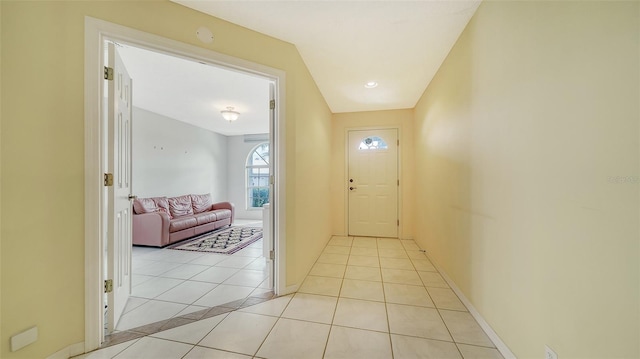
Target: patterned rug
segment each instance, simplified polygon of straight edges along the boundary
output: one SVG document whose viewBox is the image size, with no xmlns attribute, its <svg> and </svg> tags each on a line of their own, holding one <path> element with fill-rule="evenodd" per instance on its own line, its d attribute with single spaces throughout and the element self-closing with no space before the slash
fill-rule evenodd
<svg viewBox="0 0 640 359">
<path fill-rule="evenodd" d="M 255 242 L 263 236 L 262 228 L 250 227 L 235 227 L 233 226 L 217 232 L 209 233 L 178 243 L 169 247 L 170 249 L 194 251 L 208 252 L 226 254 L 232 254 Z"/>
</svg>

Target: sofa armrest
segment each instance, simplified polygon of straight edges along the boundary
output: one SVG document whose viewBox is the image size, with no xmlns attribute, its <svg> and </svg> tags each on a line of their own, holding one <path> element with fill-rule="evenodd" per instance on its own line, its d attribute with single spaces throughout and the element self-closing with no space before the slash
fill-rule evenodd
<svg viewBox="0 0 640 359">
<path fill-rule="evenodd" d="M 165 246 L 169 244 L 169 228 L 170 220 L 168 214 L 163 212 L 155 212 L 155 213 L 133 214 L 133 244 L 142 245 L 161 247 Z"/>
<path fill-rule="evenodd" d="M 212 206 L 212 210 L 223 209 L 227 209 L 231 211 L 231 224 L 233 224 L 234 220 L 235 211 L 234 210 L 235 207 L 233 203 L 227 202 L 220 202 L 218 203 L 214 203 Z"/>
</svg>

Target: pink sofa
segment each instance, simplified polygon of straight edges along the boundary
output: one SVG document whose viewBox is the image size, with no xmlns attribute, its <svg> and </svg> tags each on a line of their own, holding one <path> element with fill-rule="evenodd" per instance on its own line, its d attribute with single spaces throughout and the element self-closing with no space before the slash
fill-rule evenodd
<svg viewBox="0 0 640 359">
<path fill-rule="evenodd" d="M 158 247 L 163 247 L 176 242 L 232 224 L 234 217 L 234 205 L 228 202 L 212 203 L 211 194 L 203 195 L 186 195 L 168 198 L 167 197 L 139 198 L 134 201 L 133 228 L 133 244 Z"/>
</svg>

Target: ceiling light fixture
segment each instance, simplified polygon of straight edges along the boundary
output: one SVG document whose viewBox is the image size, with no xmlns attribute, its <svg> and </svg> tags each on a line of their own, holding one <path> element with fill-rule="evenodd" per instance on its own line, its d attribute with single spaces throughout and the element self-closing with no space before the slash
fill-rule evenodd
<svg viewBox="0 0 640 359">
<path fill-rule="evenodd" d="M 366 88 L 374 88 L 378 86 L 378 83 L 374 81 L 370 81 L 368 82 L 363 86 Z"/>
<path fill-rule="evenodd" d="M 239 118 L 240 113 L 236 111 L 234 111 L 234 107 L 233 107 L 228 106 L 226 110 L 221 111 L 221 114 L 224 119 L 229 122 L 233 122 Z"/>
</svg>

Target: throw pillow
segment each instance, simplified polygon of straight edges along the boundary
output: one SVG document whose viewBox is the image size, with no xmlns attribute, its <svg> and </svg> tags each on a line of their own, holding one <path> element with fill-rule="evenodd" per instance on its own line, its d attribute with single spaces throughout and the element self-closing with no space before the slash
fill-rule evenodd
<svg viewBox="0 0 640 359">
<path fill-rule="evenodd" d="M 133 207 L 136 214 L 151 213 L 156 212 L 158 211 L 158 207 L 155 202 L 153 198 L 138 198 L 134 200 Z"/>
<path fill-rule="evenodd" d="M 155 202 L 158 208 L 158 210 L 167 213 L 169 217 L 169 219 L 173 219 L 173 217 L 170 211 L 169 204 L 167 197 L 156 197 L 152 199 L 155 201 Z"/>
<path fill-rule="evenodd" d="M 191 200 L 194 214 L 205 212 L 210 210 L 212 205 L 212 201 L 211 196 L 210 194 L 196 195 L 191 194 Z"/>
<path fill-rule="evenodd" d="M 175 218 L 194 214 L 192 206 L 191 199 L 190 195 L 183 195 L 183 196 L 168 198 L 169 208 L 171 215 Z"/>
</svg>

